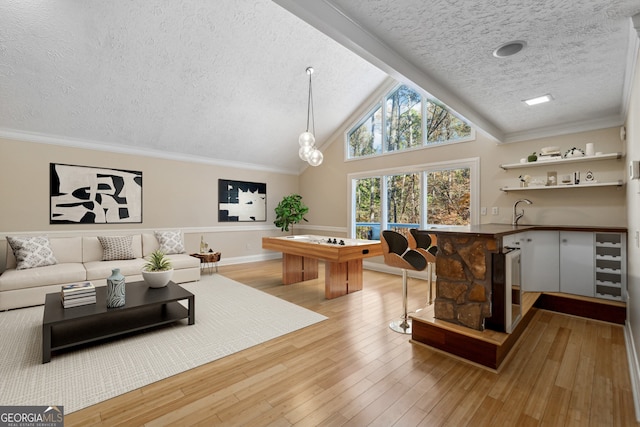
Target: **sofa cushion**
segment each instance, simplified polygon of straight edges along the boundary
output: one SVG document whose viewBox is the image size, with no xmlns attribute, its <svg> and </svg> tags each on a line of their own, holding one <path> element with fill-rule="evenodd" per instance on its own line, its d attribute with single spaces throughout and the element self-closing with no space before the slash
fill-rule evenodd
<svg viewBox="0 0 640 427">
<path fill-rule="evenodd" d="M 200 268 L 200 260 L 187 254 L 173 254 L 167 256 L 171 263 L 174 270 L 186 269 L 191 268 Z"/>
<path fill-rule="evenodd" d="M 9 269 L 4 271 L 0 277 L 0 291 L 28 288 L 58 284 L 63 284 L 77 282 L 86 280 L 86 271 L 82 263 L 63 263 L 59 264 L 25 270 Z"/>
<path fill-rule="evenodd" d="M 103 251 L 101 243 L 96 236 L 86 236 L 82 238 L 82 261 L 86 263 L 90 261 L 101 261 L 103 256 Z M 132 234 L 132 241 L 133 253 L 135 258 L 142 258 L 142 240 L 140 234 Z M 155 240 L 155 237 L 151 237 Z"/>
<path fill-rule="evenodd" d="M 172 254 L 181 254 L 185 252 L 182 232 L 179 229 L 174 231 L 155 231 L 155 236 L 159 243 L 159 250 L 167 255 Z"/>
<path fill-rule="evenodd" d="M 58 262 L 57 261 L 50 246 L 48 236 L 10 237 L 8 235 L 7 240 L 11 247 L 17 263 L 16 269 L 21 270 L 54 265 Z"/>
<path fill-rule="evenodd" d="M 112 269 L 119 268 L 121 273 L 126 276 L 140 275 L 146 261 L 140 257 L 135 259 L 127 260 L 103 261 L 91 261 L 84 264 L 86 270 L 87 280 L 92 280 L 105 279 L 112 275 Z"/>
<path fill-rule="evenodd" d="M 82 238 L 78 236 L 79 237 L 49 237 L 50 246 L 58 263 L 80 263 L 83 261 L 82 256 Z"/>
<path fill-rule="evenodd" d="M 103 250 L 102 261 L 126 260 L 135 259 L 132 247 L 132 236 L 97 236 Z"/>
</svg>

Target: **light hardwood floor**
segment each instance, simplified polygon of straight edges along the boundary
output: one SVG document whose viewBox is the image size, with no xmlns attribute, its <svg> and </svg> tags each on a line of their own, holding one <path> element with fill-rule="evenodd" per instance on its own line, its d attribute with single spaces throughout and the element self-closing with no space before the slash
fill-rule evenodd
<svg viewBox="0 0 640 427">
<path fill-rule="evenodd" d="M 387 325 L 401 310 L 401 277 L 365 270 L 363 291 L 331 300 L 324 299 L 323 268 L 318 279 L 288 286 L 282 286 L 279 260 L 219 268 L 221 274 L 330 317 L 326 321 L 68 415 L 65 419 L 65 426 L 105 425 L 189 426 L 193 425 L 264 426 L 338 426 L 467 426 L 636 426 L 622 327 L 539 310 L 498 374 L 452 358 L 409 341 L 409 337 L 391 331 Z M 425 281 L 409 279 L 410 309 L 417 309 L 427 301 Z"/>
</svg>

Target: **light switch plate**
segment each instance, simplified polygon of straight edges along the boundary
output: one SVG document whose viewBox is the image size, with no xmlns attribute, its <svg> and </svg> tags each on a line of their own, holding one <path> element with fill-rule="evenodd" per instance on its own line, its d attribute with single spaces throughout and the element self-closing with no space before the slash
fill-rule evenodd
<svg viewBox="0 0 640 427">
<path fill-rule="evenodd" d="M 499 215 L 499 208 L 497 207 L 492 207 L 492 215 Z"/>
<path fill-rule="evenodd" d="M 639 179 L 640 177 L 640 161 L 631 160 L 629 163 L 629 178 L 632 179 Z"/>
</svg>

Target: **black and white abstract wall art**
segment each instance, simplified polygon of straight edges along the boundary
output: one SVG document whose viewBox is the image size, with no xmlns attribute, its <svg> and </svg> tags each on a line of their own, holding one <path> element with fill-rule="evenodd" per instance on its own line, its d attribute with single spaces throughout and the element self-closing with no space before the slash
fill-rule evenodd
<svg viewBox="0 0 640 427">
<path fill-rule="evenodd" d="M 122 223 L 142 223 L 142 172 L 125 170 L 62 164 L 50 163 L 50 224 L 84 223 L 89 224 Z"/>
<path fill-rule="evenodd" d="M 219 214 L 218 222 L 251 222 L 266 221 L 266 183 L 258 183 L 218 179 Z"/>
</svg>

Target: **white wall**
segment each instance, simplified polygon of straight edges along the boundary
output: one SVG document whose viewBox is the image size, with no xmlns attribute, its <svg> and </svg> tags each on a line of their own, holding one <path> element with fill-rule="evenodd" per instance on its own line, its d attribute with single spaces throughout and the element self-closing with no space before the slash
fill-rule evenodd
<svg viewBox="0 0 640 427">
<path fill-rule="evenodd" d="M 625 178 L 626 160 L 609 160 L 503 171 L 499 164 L 516 163 L 523 157 L 546 146 L 559 146 L 563 152 L 575 146 L 584 150 L 587 143 L 595 143 L 596 151 L 609 152 L 624 152 L 624 146 L 619 137 L 618 127 L 600 130 L 508 144 L 498 145 L 479 133 L 475 141 L 428 148 L 369 159 L 344 161 L 344 134 L 337 135 L 330 145 L 323 147 L 324 161 L 320 167 L 306 169 L 300 178 L 300 190 L 304 200 L 310 207 L 310 224 L 318 228 L 339 229 L 346 233 L 348 221 L 347 175 L 351 173 L 381 170 L 406 166 L 448 161 L 464 158 L 480 158 L 480 206 L 488 207 L 488 215 L 480 217 L 480 223 L 498 223 L 509 224 L 512 219 L 512 206 L 516 200 L 525 197 L 533 200 L 533 205 L 525 207 L 526 214 L 520 224 L 626 226 L 627 216 L 625 205 L 626 194 L 624 188 L 613 187 L 543 190 L 505 193 L 499 189 L 504 186 L 518 186 L 520 174 L 526 174 L 546 180 L 546 171 L 556 171 L 559 175 L 580 171 L 582 176 L 590 169 L 600 182 Z M 499 216 L 491 216 L 491 207 L 498 207 Z M 360 118 L 352 117 L 351 124 Z"/>
<path fill-rule="evenodd" d="M 640 261 L 640 242 L 637 237 L 640 232 L 640 180 L 631 180 L 626 188 L 627 198 L 628 233 L 628 292 L 629 298 L 627 302 L 627 339 L 629 346 L 632 383 L 634 387 L 634 394 L 636 398 L 636 416 L 640 420 L 640 367 L 638 363 L 638 354 L 640 350 Z M 635 77 L 633 83 L 631 99 L 626 122 L 627 144 L 627 161 L 640 160 L 640 57 L 637 59 Z"/>
<path fill-rule="evenodd" d="M 4 258 L 3 249 L 7 247 L 4 238 L 6 234 L 41 232 L 60 235 L 79 233 L 93 233 L 98 230 L 110 234 L 132 230 L 146 230 L 178 228 L 185 231 L 185 242 L 188 253 L 198 251 L 201 235 L 214 249 L 223 252 L 223 262 L 228 262 L 232 259 L 247 260 L 272 256 L 273 252 L 261 250 L 261 236 L 280 235 L 280 230 L 272 223 L 275 219 L 274 209 L 283 196 L 298 191 L 298 177 L 293 175 L 162 159 L 158 158 L 4 139 L 0 139 L 0 272 Z M 49 163 L 59 163 L 143 171 L 143 224 L 61 224 L 49 225 Z M 218 179 L 226 179 L 267 183 L 267 220 L 263 222 L 218 223 Z"/>
</svg>

